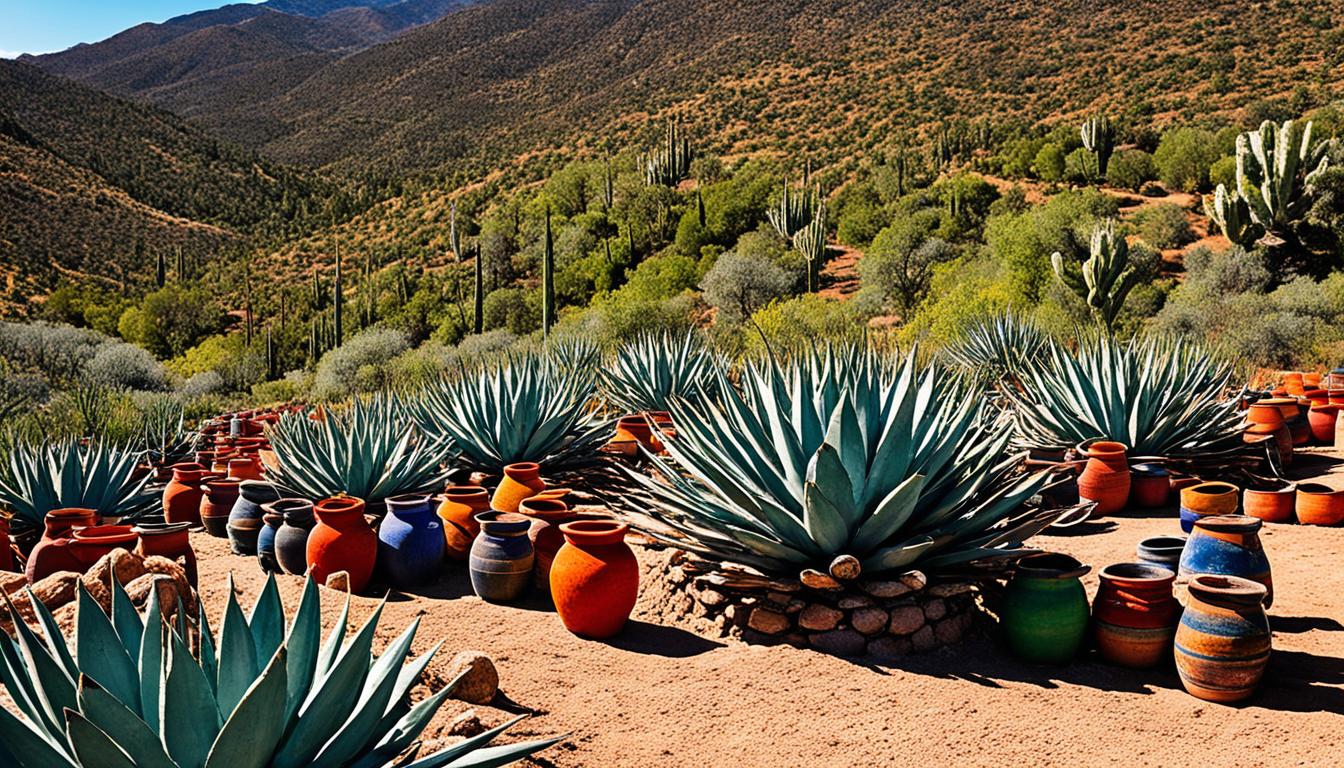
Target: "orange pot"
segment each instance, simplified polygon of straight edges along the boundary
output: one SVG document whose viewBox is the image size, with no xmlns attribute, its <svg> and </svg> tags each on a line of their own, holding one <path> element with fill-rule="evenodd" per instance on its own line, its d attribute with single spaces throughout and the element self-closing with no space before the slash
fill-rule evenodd
<svg viewBox="0 0 1344 768">
<path fill-rule="evenodd" d="M 1240 491 L 1237 486 L 1224 482 L 1206 482 L 1183 489 L 1180 498 L 1180 521 L 1182 529 L 1187 533 L 1191 532 L 1197 519 L 1204 517 L 1235 514 L 1238 507 Z"/>
<path fill-rule="evenodd" d="M 1078 480 L 1079 496 L 1081 500 L 1097 502 L 1093 517 L 1119 512 L 1124 509 L 1130 493 L 1131 476 L 1126 457 L 1126 446 L 1118 442 L 1100 441 L 1094 443 L 1087 449 L 1088 461 Z"/>
<path fill-rule="evenodd" d="M 364 589 L 372 575 L 376 559 L 378 543 L 377 535 L 364 517 L 365 501 L 349 496 L 334 496 L 317 502 L 313 508 L 318 521 L 308 537 L 305 554 L 309 573 L 318 584 L 325 584 L 329 576 L 340 571 L 348 572 L 351 592 L 358 592 Z"/>
<path fill-rule="evenodd" d="M 1323 376 L 1321 373 L 1313 372 L 1305 372 L 1303 375 L 1303 383 L 1306 388 L 1320 388 L 1322 384 Z"/>
<path fill-rule="evenodd" d="M 1328 391 L 1328 400 L 1330 404 L 1340 405 L 1344 405 L 1344 390 L 1335 390 L 1333 389 Z"/>
<path fill-rule="evenodd" d="M 452 559 L 465 562 L 468 558 L 472 543 L 480 531 L 479 523 L 475 519 L 475 515 L 490 511 L 490 500 L 488 492 L 480 486 L 448 486 L 441 498 L 441 502 L 436 513 L 443 520 L 446 545 L 445 554 Z"/>
<path fill-rule="evenodd" d="M 1319 442 L 1327 444 L 1333 444 L 1336 421 L 1342 406 L 1325 404 L 1326 405 L 1313 405 L 1309 412 L 1308 421 L 1312 437 Z"/>
<path fill-rule="evenodd" d="M 522 462 L 505 466 L 504 476 L 497 487 L 491 501 L 491 508 L 496 511 L 517 513 L 520 502 L 545 490 L 546 485 L 540 476 L 540 466 L 533 462 Z"/>
<path fill-rule="evenodd" d="M 1296 511 L 1298 522 L 1305 525 L 1332 526 L 1344 523 L 1344 490 L 1337 490 L 1320 483 L 1306 483 L 1297 487 Z"/>
<path fill-rule="evenodd" d="M 1304 394 L 1305 388 L 1305 383 L 1303 374 L 1299 372 L 1293 372 L 1285 375 L 1283 385 L 1284 390 L 1290 395 L 1296 397 L 1300 397 Z"/>
<path fill-rule="evenodd" d="M 228 460 L 228 477 L 235 480 L 262 480 L 261 468 L 254 455 L 250 457 L 235 458 Z"/>
<path fill-rule="evenodd" d="M 172 466 L 173 476 L 163 491 L 162 504 L 165 521 L 169 523 L 187 522 L 200 526 L 200 505 L 204 493 L 200 485 L 206 474 L 206 468 L 197 463 L 180 463 Z"/>
<path fill-rule="evenodd" d="M 580 636 L 600 639 L 613 636 L 623 628 L 635 604 L 638 594 L 639 567 L 634 555 L 623 539 L 629 527 L 616 521 L 584 520 L 567 523 L 559 526 L 566 542 L 556 554 L 550 573 L 550 588 L 557 612 L 567 629 Z"/>
<path fill-rule="evenodd" d="M 1293 521 L 1297 492 L 1296 486 L 1289 485 L 1285 488 L 1269 490 L 1247 488 L 1243 495 L 1243 505 L 1244 513 L 1267 522 L 1288 523 Z"/>
<path fill-rule="evenodd" d="M 633 449 L 636 444 L 652 452 L 660 452 L 662 448 L 648 420 L 643 415 L 629 415 L 618 419 L 614 436 L 610 444 L 620 452 L 633 454 L 638 452 Z"/>
</svg>

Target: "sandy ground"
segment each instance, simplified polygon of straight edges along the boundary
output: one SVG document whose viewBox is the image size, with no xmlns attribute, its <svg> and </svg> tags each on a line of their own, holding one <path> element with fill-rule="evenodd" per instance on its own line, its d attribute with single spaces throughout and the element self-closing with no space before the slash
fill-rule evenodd
<svg viewBox="0 0 1344 768">
<path fill-rule="evenodd" d="M 613 643 L 581 640 L 568 634 L 543 602 L 535 598 L 519 607 L 490 606 L 472 595 L 464 569 L 454 568 L 417 598 L 394 594 L 384 611 L 382 643 L 417 616 L 423 617 L 416 652 L 445 639 L 445 649 L 430 668 L 431 685 L 444 681 L 454 651 L 481 649 L 497 661 L 507 700 L 537 714 L 512 731 L 514 738 L 570 732 L 569 739 L 540 756 L 537 764 L 551 766 L 1059 765 L 1344 766 L 1344 530 L 1271 524 L 1262 536 L 1274 570 L 1277 596 L 1271 615 L 1275 649 L 1263 688 L 1247 705 L 1232 707 L 1202 702 L 1182 692 L 1174 668 L 1131 672 L 1086 656 L 1063 668 L 1015 662 L 993 637 L 992 623 L 959 646 L 880 667 L 786 647 L 760 647 L 695 635 L 662 615 L 667 596 L 655 583 L 645 583 L 634 620 Z M 1090 594 L 1102 565 L 1132 559 L 1139 538 L 1179 530 L 1173 509 L 1097 521 L 1066 536 L 1042 536 L 1038 546 L 1071 553 L 1094 567 L 1086 582 Z M 225 542 L 200 535 L 195 540 L 201 559 L 202 594 L 213 618 L 219 614 L 230 570 L 247 605 L 265 582 L 251 561 L 228 555 Z M 425 736 L 444 737 L 449 723 L 470 706 L 454 700 L 446 706 Z M 1340 470 L 1327 480 L 1344 487 L 1344 463 L 1320 455 L 1305 475 Z M 300 579 L 285 576 L 280 583 L 287 608 L 297 605 Z M 503 708 L 475 707 L 486 726 L 510 716 Z M 354 615 L 362 621 L 378 600 L 356 597 Z M 329 621 L 339 608 L 335 593 L 325 593 Z M 641 550 L 640 559 L 653 569 L 661 555 Z"/>
</svg>

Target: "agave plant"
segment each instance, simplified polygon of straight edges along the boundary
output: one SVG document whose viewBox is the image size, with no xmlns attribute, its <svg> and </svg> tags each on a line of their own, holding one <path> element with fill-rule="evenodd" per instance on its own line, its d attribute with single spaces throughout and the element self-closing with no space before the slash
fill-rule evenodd
<svg viewBox="0 0 1344 768">
<path fill-rule="evenodd" d="M 157 599 L 149 599 L 144 617 L 139 615 L 116 579 L 112 579 L 111 619 L 80 586 L 74 650 L 68 649 L 52 616 L 38 599 L 31 599 L 45 637 L 41 639 L 22 621 L 15 622 L 16 640 L 0 632 L 0 678 L 20 715 L 0 707 L 0 761 L 21 768 L 252 768 L 363 767 L 503 766 L 558 742 L 556 738 L 491 747 L 485 746 L 522 718 L 415 760 L 416 740 L 460 679 L 413 705 L 409 693 L 440 646 L 407 663 L 418 618 L 375 659 L 371 648 L 382 606 L 347 640 L 349 603 L 323 642 L 319 590 L 310 578 L 288 629 L 273 576 L 246 618 L 230 588 L 218 638 L 212 635 L 203 609 L 198 616 L 199 651 L 193 656 L 186 621 L 164 623 Z"/>
<path fill-rule="evenodd" d="M 968 329 L 960 340 L 945 349 L 944 354 L 950 361 L 970 374 L 983 380 L 1000 380 L 1016 376 L 1039 360 L 1045 348 L 1048 337 L 1033 321 L 1010 312 L 987 319 Z"/>
<path fill-rule="evenodd" d="M 616 408 L 627 413 L 650 411 L 667 411 L 672 398 L 695 399 L 713 395 L 717 382 L 716 374 L 724 363 L 706 344 L 702 336 L 695 330 L 678 335 L 667 332 L 642 335 L 620 348 L 611 363 L 602 370 L 602 382 L 605 399 Z"/>
<path fill-rule="evenodd" d="M 183 460 L 190 454 L 196 443 L 196 435 L 184 429 L 184 405 L 175 395 L 152 395 L 144 403 L 141 410 L 141 438 L 150 458 L 160 464 L 169 465 Z"/>
<path fill-rule="evenodd" d="M 591 366 L 576 367 L 562 364 L 545 353 L 514 353 L 477 371 L 463 371 L 458 376 L 442 378 L 423 393 L 417 415 L 423 432 L 449 447 L 462 467 L 498 474 L 511 462 L 537 462 L 554 470 L 593 458 L 610 433 L 609 424 L 592 416 L 591 408 L 597 382 Z"/>
<path fill-rule="evenodd" d="M 1053 341 L 1048 344 L 1042 361 L 1021 373 L 1019 390 L 1006 391 L 1015 415 L 1020 446 L 1050 449 L 1070 447 L 1093 437 L 1117 441 L 1129 446 L 1134 455 L 1175 458 L 1195 457 L 1237 449 L 1241 443 L 1241 418 L 1236 399 L 1228 395 L 1234 370 L 1201 348 L 1182 341 L 1156 337 L 1121 343 L 1100 335 L 1085 339 L 1076 353 Z"/>
<path fill-rule="evenodd" d="M 156 495 L 146 490 L 148 475 L 136 475 L 143 453 L 128 447 L 96 440 L 85 443 L 75 439 L 67 439 L 48 444 L 19 439 L 10 445 L 6 459 L 0 466 L 0 503 L 14 512 L 14 524 L 20 527 L 40 527 L 47 512 L 57 508 L 76 507 L 93 509 L 102 516 L 132 520 L 150 509 L 156 500 Z"/>
<path fill-rule="evenodd" d="M 313 420 L 302 414 L 286 414 L 266 432 L 277 462 L 268 476 L 275 484 L 305 498 L 320 498 L 342 492 L 374 504 L 395 495 L 439 489 L 447 478 L 449 451 L 442 443 L 417 434 L 411 408 L 395 395 L 386 392 L 365 400 L 357 399 L 343 409 L 328 409 L 323 420 Z"/>
<path fill-rule="evenodd" d="M 1007 451 L 1012 425 L 987 418 L 985 407 L 958 378 L 936 367 L 919 367 L 913 353 L 900 364 L 885 362 L 872 352 L 852 349 L 815 352 L 785 364 L 769 360 L 745 367 L 740 393 L 720 375 L 720 398 L 715 401 L 672 401 L 671 410 L 678 427 L 678 439 L 667 444 L 670 462 L 652 456 L 659 478 L 628 472 L 642 492 L 627 497 L 622 509 L 634 524 L 659 540 L 713 559 L 747 565 L 771 575 L 791 575 L 806 567 L 826 568 L 837 555 L 858 557 L 865 574 L 917 567 L 935 570 L 971 564 L 988 565 L 1024 554 L 1023 541 L 1059 517 L 1058 512 L 1023 506 L 1048 482 L 1044 475 L 1012 476 L 1019 459 Z"/>
</svg>

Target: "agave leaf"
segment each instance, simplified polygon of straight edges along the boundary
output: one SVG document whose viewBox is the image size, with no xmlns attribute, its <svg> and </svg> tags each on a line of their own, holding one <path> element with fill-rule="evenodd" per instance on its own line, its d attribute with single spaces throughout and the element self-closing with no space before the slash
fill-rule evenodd
<svg viewBox="0 0 1344 768">
<path fill-rule="evenodd" d="M 245 693 L 224 724 L 211 748 L 205 764 L 206 768 L 264 768 L 269 765 L 276 747 L 284 733 L 286 722 L 285 715 L 287 695 L 287 651 L 283 647 L 278 650 L 260 676 Z"/>
<path fill-rule="evenodd" d="M 77 604 L 76 641 L 78 669 L 98 683 L 121 702 L 138 708 L 140 700 L 138 671 L 122 645 L 111 622 L 80 583 L 77 590 Z"/>
<path fill-rule="evenodd" d="M 138 768 L 177 768 L 165 752 L 159 738 L 146 721 L 86 676 L 81 678 L 78 692 L 79 710 L 89 721 L 108 734 L 115 734 L 117 746 L 127 754 Z"/>
<path fill-rule="evenodd" d="M 314 678 L 321 639 L 321 613 L 320 598 L 316 581 L 309 576 L 305 581 L 304 591 L 290 627 L 285 646 L 288 658 L 286 674 L 288 691 L 284 722 L 289 724 L 302 702 L 305 695 Z M 346 619 L 344 614 L 337 625 L 343 627 Z"/>
<path fill-rule="evenodd" d="M 218 711 L 223 718 L 229 718 L 249 688 L 253 685 L 258 673 L 258 657 L 253 634 L 247 623 L 232 587 L 232 577 L 229 581 L 229 596 L 226 604 L 220 632 L 217 690 Z"/>
<path fill-rule="evenodd" d="M 70 680 L 74 681 L 78 674 L 78 669 L 73 657 L 66 644 L 60 629 L 49 609 L 38 599 L 30 587 L 24 587 L 29 597 L 30 605 L 41 626 L 44 641 L 51 655 L 61 666 Z"/>
<path fill-rule="evenodd" d="M 136 764 L 127 756 L 109 736 L 75 710 L 65 710 L 67 725 L 67 737 L 81 768 L 137 768 Z"/>
<path fill-rule="evenodd" d="M 0 707 L 0 743 L 16 762 L 17 768 L 75 768 L 74 764 L 60 747 L 32 726 L 11 713 L 5 707 Z"/>
<path fill-rule="evenodd" d="M 161 698 L 164 638 L 165 628 L 158 599 L 150 599 L 147 603 L 145 627 L 138 656 L 138 663 L 140 679 L 140 713 L 155 733 L 159 734 L 159 705 Z"/>
<path fill-rule="evenodd" d="M 853 539 L 853 546 L 856 551 L 869 551 L 888 539 L 898 530 L 906 524 L 914 512 L 926 477 L 915 473 L 895 488 L 878 504 L 873 513 L 860 526 Z"/>
<path fill-rule="evenodd" d="M 129 660 L 137 660 L 144 630 L 141 619 L 120 582 L 115 578 L 111 580 L 111 596 L 112 619 L 116 633 Z M 138 709 L 140 703 L 138 699 L 133 705 Z M 139 687 L 137 679 L 137 692 Z"/>
<path fill-rule="evenodd" d="M 39 701 L 44 707 L 47 723 L 63 723 L 62 713 L 65 708 L 74 708 L 76 704 L 74 684 L 64 668 L 51 654 L 48 648 L 40 642 L 24 621 L 14 621 L 14 629 L 23 664 L 29 674 L 34 678 Z M 11 616 L 20 616 L 6 593 L 4 600 Z M 36 611 L 41 604 L 29 591 L 30 599 Z M 64 642 L 59 645 L 64 648 Z"/>
<path fill-rule="evenodd" d="M 5 633 L 0 633 L 0 682 L 23 714 L 35 725 L 45 730 L 48 735 L 59 734 L 60 730 L 56 722 L 49 719 L 45 708 L 35 684 L 35 680 L 22 661 L 19 648 Z"/>
<path fill-rule="evenodd" d="M 219 714 L 216 703 L 205 675 L 177 634 L 169 633 L 167 665 L 159 711 L 160 735 L 166 751 L 180 768 L 202 768 L 220 728 Z"/>
</svg>

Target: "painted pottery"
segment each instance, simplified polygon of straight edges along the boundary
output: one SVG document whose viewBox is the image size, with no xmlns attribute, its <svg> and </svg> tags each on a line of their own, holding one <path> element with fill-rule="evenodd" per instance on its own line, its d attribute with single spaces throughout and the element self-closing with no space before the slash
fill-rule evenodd
<svg viewBox="0 0 1344 768">
<path fill-rule="evenodd" d="M 262 518 L 263 525 L 258 534 L 256 548 L 256 556 L 263 572 L 280 574 L 284 572 L 277 559 L 275 542 L 280 528 L 283 523 L 283 515 L 278 513 L 266 512 Z"/>
<path fill-rule="evenodd" d="M 1335 426 L 1341 407 L 1340 405 L 1312 405 L 1308 415 L 1308 421 L 1312 436 L 1318 442 L 1326 444 L 1333 444 L 1334 438 Z"/>
<path fill-rule="evenodd" d="M 1245 514 L 1267 522 L 1288 523 L 1293 521 L 1295 507 L 1297 503 L 1297 485 L 1287 484 L 1283 487 L 1274 489 L 1260 489 L 1248 488 L 1244 491 L 1242 508 Z"/>
<path fill-rule="evenodd" d="M 445 539 L 442 522 L 435 511 L 427 494 L 407 494 L 389 498 L 386 503 L 387 511 L 378 530 L 378 557 L 382 572 L 393 586 L 404 589 L 424 584 L 434 580 L 441 571 L 445 549 Z"/>
<path fill-rule="evenodd" d="M 1001 614 L 1001 624 L 1008 647 L 1018 658 L 1035 663 L 1066 663 L 1075 655 L 1086 634 L 1089 614 L 1087 598 L 1080 579 L 1090 569 L 1070 556 L 1057 553 L 1043 553 L 1022 557 L 1006 589 Z"/>
<path fill-rule="evenodd" d="M 1192 579 L 1188 585 L 1189 596 L 1175 636 L 1174 653 L 1177 670 L 1183 685 L 1189 694 L 1204 700 L 1227 703 L 1243 700 L 1252 694 L 1263 676 L 1271 650 L 1271 634 L 1263 603 L 1267 598 L 1265 586 L 1256 582 L 1230 576 L 1201 575 Z"/>
<path fill-rule="evenodd" d="M 1266 588 L 1265 607 L 1271 607 L 1274 595 L 1270 564 L 1257 533 L 1264 523 L 1257 518 L 1241 515 L 1221 515 L 1197 519 L 1192 535 L 1184 548 L 1177 574 L 1184 583 L 1195 576 L 1203 574 L 1239 577 L 1263 584 Z"/>
<path fill-rule="evenodd" d="M 312 502 L 299 498 L 283 498 L 266 505 L 267 512 L 280 516 L 281 522 L 274 535 L 274 545 L 275 561 L 283 572 L 293 575 L 304 575 L 307 570 L 307 542 L 315 523 Z"/>
<path fill-rule="evenodd" d="M 496 511 L 517 513 L 520 502 L 545 490 L 546 485 L 540 476 L 540 466 L 532 462 L 522 462 L 509 465 L 504 468 L 504 475 L 496 489 L 491 501 L 491 509 Z"/>
<path fill-rule="evenodd" d="M 164 488 L 162 500 L 165 521 L 171 523 L 186 522 L 196 525 L 200 524 L 200 506 L 204 493 L 201 487 L 201 483 L 206 474 L 206 468 L 199 463 L 182 463 L 173 465 L 173 477 Z"/>
<path fill-rule="evenodd" d="M 1163 467 L 1153 464 L 1136 464 L 1131 469 L 1130 503 L 1135 507 L 1146 508 L 1158 508 L 1166 505 L 1170 494 L 1170 473 Z"/>
<path fill-rule="evenodd" d="M 1097 502 L 1093 516 L 1113 514 L 1124 509 L 1129 497 L 1131 482 L 1131 477 L 1125 453 L 1127 449 L 1125 445 L 1111 441 L 1098 441 L 1091 444 L 1087 451 L 1088 460 L 1078 480 L 1080 500 Z"/>
<path fill-rule="evenodd" d="M 1143 563 L 1121 563 L 1108 566 L 1101 571 L 1098 591 L 1093 603 L 1094 634 L 1098 653 L 1107 660 L 1124 666 L 1140 668 L 1155 666 L 1169 657 L 1180 610 L 1172 589 L 1176 574 L 1167 568 Z"/>
<path fill-rule="evenodd" d="M 197 559 L 189 537 L 190 523 L 162 523 L 142 522 L 133 527 L 139 538 L 135 551 L 145 557 L 157 555 L 175 561 L 182 559 L 186 576 L 193 587 L 197 586 Z"/>
<path fill-rule="evenodd" d="M 44 517 L 44 531 L 41 538 L 28 555 L 25 572 L 29 582 L 34 583 L 44 577 L 62 569 L 56 566 L 68 559 L 65 552 L 44 554 L 45 550 L 55 545 L 57 549 L 65 549 L 69 544 L 54 544 L 57 542 L 69 540 L 74 527 L 94 526 L 97 516 L 95 510 L 84 508 L 61 508 L 48 511 Z"/>
<path fill-rule="evenodd" d="M 207 480 L 203 486 L 203 494 L 199 509 L 200 522 L 210 535 L 222 538 L 227 537 L 227 527 L 231 512 L 238 498 L 240 481 L 220 478 Z"/>
<path fill-rule="evenodd" d="M 358 592 L 364 589 L 373 573 L 378 547 L 378 537 L 364 517 L 365 501 L 354 497 L 339 495 L 318 501 L 313 507 L 318 522 L 309 535 L 306 546 L 306 556 L 308 571 L 318 584 L 324 584 L 333 573 L 344 571 L 348 574 L 351 592 Z"/>
<path fill-rule="evenodd" d="M 469 555 L 471 545 L 479 532 L 479 525 L 474 516 L 490 510 L 489 494 L 484 488 L 477 486 L 449 486 L 441 496 L 437 513 L 442 521 L 445 540 L 445 553 L 448 558 L 459 561 L 466 561 Z"/>
<path fill-rule="evenodd" d="M 583 519 L 592 520 L 605 519 L 600 516 L 590 514 L 582 515 L 572 510 L 562 500 L 541 496 L 526 500 L 520 506 L 520 513 L 530 518 L 529 538 L 532 542 L 535 555 L 534 582 L 544 592 L 550 593 L 550 572 L 555 555 L 566 542 L 561 530 L 563 524 Z"/>
<path fill-rule="evenodd" d="M 1166 568 L 1174 573 L 1178 570 L 1180 558 L 1187 540 L 1185 536 L 1166 535 L 1146 538 L 1140 541 L 1135 549 L 1139 562 Z"/>
<path fill-rule="evenodd" d="M 531 521 L 522 515 L 510 512 L 490 511 L 476 516 L 482 530 L 473 543 L 469 559 L 469 574 L 473 589 L 478 596 L 489 602 L 510 602 L 520 597 L 531 583 L 535 556 L 527 534 Z"/>
<path fill-rule="evenodd" d="M 263 504 L 269 504 L 279 498 L 279 491 L 268 483 L 256 480 L 243 480 L 239 486 L 239 495 L 229 515 L 228 528 L 231 549 L 235 554 L 246 555 L 255 555 L 257 538 L 262 526 Z"/>
<path fill-rule="evenodd" d="M 231 458 L 227 466 L 228 477 L 235 480 L 260 480 L 262 476 L 260 464 L 256 461 L 255 457 Z"/>
<path fill-rule="evenodd" d="M 1337 490 L 1320 483 L 1306 483 L 1298 486 L 1295 510 L 1298 522 L 1305 525 L 1332 526 L 1344 523 L 1344 490 Z"/>
<path fill-rule="evenodd" d="M 1230 483 L 1220 482 L 1205 482 L 1182 489 L 1180 496 L 1180 524 L 1183 532 L 1190 533 L 1196 520 L 1201 517 L 1233 514 L 1237 511 L 1239 498 L 1239 489 Z"/>
<path fill-rule="evenodd" d="M 1293 442 L 1291 432 L 1285 420 L 1279 399 L 1272 398 L 1259 401 L 1249 406 L 1247 413 L 1247 424 L 1245 439 L 1249 442 L 1267 440 L 1272 441 L 1280 460 L 1285 466 L 1291 463 L 1293 452 Z M 1284 400 L 1281 402 L 1293 402 Z"/>
<path fill-rule="evenodd" d="M 620 632 L 634 607 L 638 594 L 639 566 L 633 553 L 623 540 L 629 526 L 613 520 L 580 520 L 561 524 L 559 528 L 565 542 L 555 556 L 549 572 L 550 588 L 557 613 L 568 630 L 577 635 L 597 639 L 608 638 Z"/>
</svg>

